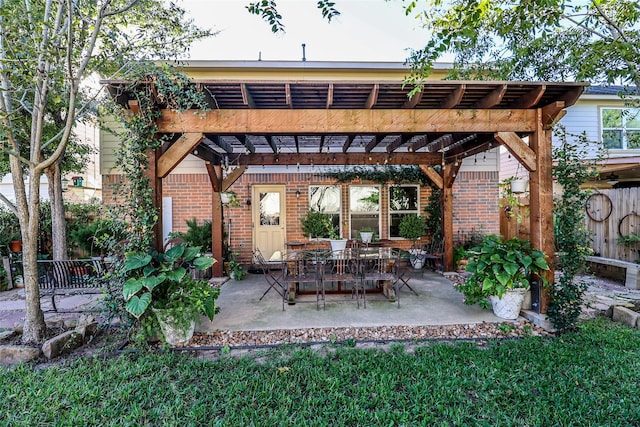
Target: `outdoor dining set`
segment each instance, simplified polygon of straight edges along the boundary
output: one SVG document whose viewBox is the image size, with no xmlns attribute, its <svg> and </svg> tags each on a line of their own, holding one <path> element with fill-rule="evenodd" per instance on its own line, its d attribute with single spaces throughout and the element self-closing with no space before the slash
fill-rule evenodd
<svg viewBox="0 0 640 427">
<path fill-rule="evenodd" d="M 282 299 L 283 311 L 286 304 L 296 304 L 296 295 L 315 294 L 317 308 L 325 307 L 327 300 L 326 296 L 332 294 L 351 294 L 359 309 L 361 304 L 366 309 L 367 293 L 382 293 L 391 301 L 395 301 L 400 308 L 400 289 L 405 286 L 417 295 L 415 291 L 408 283 L 413 269 L 400 250 L 386 247 L 349 247 L 342 250 L 333 251 L 326 249 L 293 250 L 282 254 L 278 262 L 267 262 L 258 249 L 254 253 L 254 257 L 261 268 L 268 286 L 260 300 L 271 290 L 277 292 Z"/>
</svg>

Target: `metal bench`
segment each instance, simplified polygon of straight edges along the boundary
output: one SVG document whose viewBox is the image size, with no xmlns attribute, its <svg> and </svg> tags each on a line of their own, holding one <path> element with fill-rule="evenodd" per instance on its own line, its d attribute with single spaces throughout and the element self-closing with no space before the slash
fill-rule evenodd
<svg viewBox="0 0 640 427">
<path fill-rule="evenodd" d="M 40 296 L 51 296 L 52 307 L 54 312 L 58 312 L 55 300 L 56 296 L 66 295 L 89 294 L 102 294 L 106 290 L 102 278 L 107 271 L 107 267 L 103 260 L 87 259 L 74 259 L 72 260 L 38 260 L 38 283 L 40 292 Z M 21 262 L 17 263 L 21 275 L 23 270 Z"/>
</svg>

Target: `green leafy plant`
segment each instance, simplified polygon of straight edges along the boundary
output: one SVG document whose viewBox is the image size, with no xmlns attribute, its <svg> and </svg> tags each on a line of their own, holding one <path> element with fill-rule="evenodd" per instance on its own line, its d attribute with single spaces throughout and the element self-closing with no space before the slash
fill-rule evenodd
<svg viewBox="0 0 640 427">
<path fill-rule="evenodd" d="M 198 219 L 194 218 L 190 220 L 186 220 L 186 222 L 188 229 L 186 233 L 176 233 L 176 237 L 180 237 L 183 239 L 184 243 L 190 246 L 199 246 L 205 251 L 211 251 L 212 245 L 212 221 L 206 220 L 199 226 L 197 220 Z"/>
<path fill-rule="evenodd" d="M 339 236 L 332 221 L 331 215 L 312 209 L 310 209 L 305 216 L 300 219 L 303 234 L 305 237 L 318 238 L 338 238 Z"/>
<path fill-rule="evenodd" d="M 628 235 L 618 238 L 617 243 L 623 246 L 628 248 L 632 248 L 638 245 L 640 245 L 640 235 L 632 232 Z"/>
<path fill-rule="evenodd" d="M 232 253 L 227 265 L 228 265 L 228 274 L 235 280 L 241 280 L 246 274 L 241 264 L 237 260 L 238 253 Z"/>
<path fill-rule="evenodd" d="M 188 322 L 192 320 L 198 320 L 200 315 L 205 315 L 212 321 L 216 310 L 215 303 L 220 291 L 211 287 L 205 280 L 193 280 L 189 273 L 190 269 L 204 270 L 212 266 L 215 261 L 212 257 L 200 256 L 200 248 L 180 244 L 172 247 L 163 253 L 152 250 L 148 252 L 127 252 L 125 258 L 124 271 L 128 277 L 124 284 L 122 291 L 126 306 L 126 311 L 137 319 L 141 319 L 149 315 L 150 309 L 162 309 L 171 310 L 174 315 L 181 322 Z"/>
<path fill-rule="evenodd" d="M 425 222 L 423 217 L 419 215 L 410 214 L 403 217 L 399 224 L 399 235 L 404 238 L 412 240 L 414 248 L 418 239 L 424 236 L 425 230 Z"/>
<path fill-rule="evenodd" d="M 502 190 L 501 197 L 499 204 L 500 207 L 504 208 L 505 212 L 509 218 L 515 218 L 518 224 L 522 223 L 523 218 L 529 216 L 529 210 L 522 201 L 520 195 L 512 192 L 510 182 L 517 180 L 517 177 L 511 177 L 502 181 L 500 184 Z"/>
<path fill-rule="evenodd" d="M 465 295 L 465 304 L 472 305 L 478 303 L 484 307 L 489 307 L 488 296 L 494 296 L 502 297 L 507 290 L 515 288 L 529 288 L 531 275 L 535 274 L 540 275 L 543 280 L 542 272 L 549 269 L 545 254 L 539 250 L 532 248 L 530 242 L 514 238 L 504 241 L 500 236 L 490 235 L 484 238 L 480 247 L 476 247 L 469 250 L 469 260 L 466 271 L 472 274 L 462 282 L 457 284 L 456 289 Z"/>
<path fill-rule="evenodd" d="M 241 205 L 240 201 L 237 196 L 237 193 L 233 191 L 226 191 L 221 193 L 221 198 L 228 200 L 228 202 L 227 203 L 229 207 L 238 207 Z"/>
</svg>

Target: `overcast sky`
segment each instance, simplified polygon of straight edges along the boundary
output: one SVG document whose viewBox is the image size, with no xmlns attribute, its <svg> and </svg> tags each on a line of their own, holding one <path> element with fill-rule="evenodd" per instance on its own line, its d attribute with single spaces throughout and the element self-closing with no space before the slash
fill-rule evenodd
<svg viewBox="0 0 640 427">
<path fill-rule="evenodd" d="M 336 0 L 336 6 L 342 14 L 329 23 L 322 17 L 315 0 L 278 0 L 279 9 L 286 27 L 286 33 L 278 35 L 272 33 L 268 24 L 258 16 L 250 14 L 245 7 L 251 0 L 182 0 L 180 4 L 188 10 L 198 25 L 220 31 L 219 35 L 193 46 L 190 59 L 209 60 L 268 60 L 296 61 L 302 59 L 302 43 L 306 44 L 306 60 L 311 61 L 377 61 L 404 62 L 408 55 L 407 48 L 420 48 L 426 43 L 426 31 L 420 28 L 419 21 L 412 17 L 406 17 L 400 1 L 368 0 Z"/>
</svg>

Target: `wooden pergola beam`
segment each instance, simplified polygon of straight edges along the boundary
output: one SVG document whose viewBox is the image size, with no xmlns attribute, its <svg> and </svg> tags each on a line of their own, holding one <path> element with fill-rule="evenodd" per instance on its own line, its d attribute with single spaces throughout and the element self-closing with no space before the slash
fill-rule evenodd
<svg viewBox="0 0 640 427">
<path fill-rule="evenodd" d="M 443 179 L 441 175 L 431 166 L 425 165 L 419 165 L 420 170 L 429 178 L 438 189 L 442 190 L 443 186 Z"/>
<path fill-rule="evenodd" d="M 366 103 L 364 107 L 366 109 L 371 109 L 376 103 L 378 99 L 379 88 L 379 84 L 375 83 L 377 84 L 374 84 L 370 92 Z"/>
<path fill-rule="evenodd" d="M 461 84 L 454 89 L 441 103 L 437 108 L 444 109 L 449 109 L 453 108 L 458 105 L 461 101 L 464 95 L 466 88 L 466 84 Z"/>
<path fill-rule="evenodd" d="M 479 100 L 473 104 L 472 108 L 477 108 L 481 109 L 490 108 L 500 103 L 506 92 L 508 87 L 506 84 L 504 84 L 499 86 L 483 98 Z"/>
<path fill-rule="evenodd" d="M 423 93 L 422 89 L 421 91 L 414 93 L 413 96 L 406 101 L 405 102 L 402 107 L 404 109 L 412 109 L 416 107 L 420 102 L 422 99 Z"/>
<path fill-rule="evenodd" d="M 157 167 L 157 176 L 161 178 L 165 177 L 204 139 L 204 135 L 201 133 L 184 133 L 167 151 L 162 154 L 158 160 Z"/>
<path fill-rule="evenodd" d="M 455 133 L 460 131 L 463 122 L 465 132 L 471 133 L 494 132 L 507 132 L 530 133 L 534 131 L 535 115 L 534 110 L 480 110 L 476 109 L 430 110 L 417 109 L 407 110 L 327 110 L 323 109 L 293 110 L 244 110 L 212 110 L 205 112 L 196 110 L 178 111 L 163 110 L 157 122 L 159 133 L 178 133 L 193 132 L 231 134 L 314 134 L 331 133 L 335 134 L 432 133 Z"/>
<path fill-rule="evenodd" d="M 249 107 L 250 108 L 255 108 L 255 103 L 252 96 L 250 90 L 246 87 L 248 86 L 244 83 L 240 85 L 243 103 Z"/>
<path fill-rule="evenodd" d="M 536 154 L 518 135 L 512 132 L 499 132 L 495 134 L 495 139 L 506 147 L 513 156 L 529 171 L 535 171 L 537 166 L 536 163 Z"/>
<path fill-rule="evenodd" d="M 391 153 L 373 152 L 371 153 L 305 153 L 301 154 L 291 153 L 281 153 L 277 154 L 265 153 L 258 153 L 246 155 L 239 155 L 232 159 L 233 164 L 244 166 L 259 165 L 271 166 L 276 165 L 375 165 L 379 164 L 400 165 L 418 165 L 420 164 L 431 165 L 439 164 L 442 160 L 442 155 L 435 153 L 426 153 L 395 152 Z"/>
<path fill-rule="evenodd" d="M 237 181 L 247 169 L 247 166 L 238 166 L 225 177 L 223 179 L 221 185 L 221 191 L 227 191 L 235 181 Z"/>
</svg>

